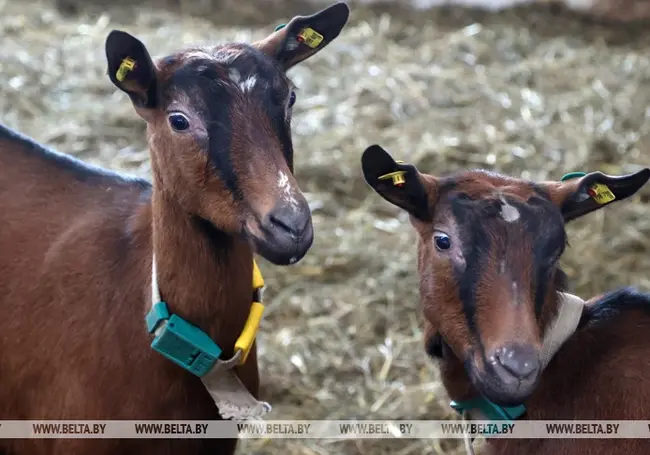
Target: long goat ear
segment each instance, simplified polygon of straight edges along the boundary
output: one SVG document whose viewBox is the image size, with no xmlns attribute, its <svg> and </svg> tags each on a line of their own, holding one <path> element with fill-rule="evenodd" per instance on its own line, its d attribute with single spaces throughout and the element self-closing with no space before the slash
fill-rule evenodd
<svg viewBox="0 0 650 455">
<path fill-rule="evenodd" d="M 105 45 L 105 50 L 108 68 L 108 75 L 113 84 L 128 95 L 136 108 L 154 108 L 157 103 L 156 94 L 157 77 L 154 64 L 148 51 L 143 43 L 128 33 L 120 30 L 113 30 L 108 35 Z"/>
<path fill-rule="evenodd" d="M 427 187 L 425 187 L 425 179 L 412 164 L 397 163 L 380 145 L 372 145 L 364 151 L 361 161 L 364 177 L 367 183 L 382 197 L 393 204 L 405 210 L 416 218 L 422 221 L 431 221 L 431 214 L 429 208 L 429 196 L 436 188 L 426 188 L 436 184 L 432 177 L 426 180 Z"/>
<path fill-rule="evenodd" d="M 323 49 L 332 41 L 337 38 L 349 19 L 349 7 L 344 3 L 337 3 L 310 16 L 296 16 L 288 24 L 280 26 L 268 37 L 253 44 L 257 48 L 276 59 L 286 70 L 314 55 Z"/>
<path fill-rule="evenodd" d="M 549 192 L 552 201 L 560 208 L 566 222 L 600 209 L 614 202 L 623 200 L 633 195 L 646 184 L 650 177 L 650 168 L 645 168 L 635 173 L 619 176 L 612 176 L 597 172 L 588 173 L 583 176 L 558 182 L 545 182 L 540 185 Z"/>
</svg>

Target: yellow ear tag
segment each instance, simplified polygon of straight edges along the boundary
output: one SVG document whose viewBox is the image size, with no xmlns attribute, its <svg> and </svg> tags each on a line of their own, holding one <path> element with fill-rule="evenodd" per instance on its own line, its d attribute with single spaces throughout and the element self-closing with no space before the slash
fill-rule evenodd
<svg viewBox="0 0 650 455">
<path fill-rule="evenodd" d="M 125 57 L 122 62 L 116 73 L 116 79 L 121 82 L 124 80 L 128 72 L 134 70 L 136 61 L 129 57 Z"/>
<path fill-rule="evenodd" d="M 310 28 L 305 28 L 300 31 L 297 36 L 297 40 L 307 45 L 312 49 L 318 47 L 324 38 L 321 34 Z"/>
<path fill-rule="evenodd" d="M 616 199 L 615 195 L 613 193 L 606 185 L 596 183 L 588 190 L 588 194 L 600 205 L 606 204 Z"/>
<path fill-rule="evenodd" d="M 406 171 L 395 171 L 378 177 L 379 180 L 385 180 L 391 178 L 394 186 L 401 187 L 405 184 L 405 180 L 404 176 L 406 173 Z"/>
</svg>

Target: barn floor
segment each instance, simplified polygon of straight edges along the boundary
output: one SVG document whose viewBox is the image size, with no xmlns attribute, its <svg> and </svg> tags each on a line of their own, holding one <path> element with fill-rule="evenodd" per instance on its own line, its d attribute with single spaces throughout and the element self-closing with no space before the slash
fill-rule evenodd
<svg viewBox="0 0 650 455">
<path fill-rule="evenodd" d="M 294 120 L 297 175 L 313 207 L 316 236 L 311 253 L 297 265 L 282 269 L 260 261 L 267 283 L 266 301 L 270 303 L 260 336 L 263 396 L 275 406 L 270 419 L 439 419 L 454 418 L 438 382 L 436 368 L 426 359 L 422 348 L 415 267 L 414 235 L 405 217 L 371 192 L 360 175 L 360 155 L 368 144 L 377 143 L 429 173 L 442 173 L 466 167 L 483 167 L 537 179 L 556 179 L 573 170 L 625 173 L 650 164 L 650 34 L 627 26 L 619 31 L 541 10 L 521 10 L 498 14 L 447 10 L 428 13 L 354 8 L 350 24 L 336 42 L 291 73 L 299 88 Z M 231 2 L 200 19 L 189 9 L 85 5 L 68 0 L 61 15 L 50 2 L 0 0 L 0 121 L 58 149 L 94 163 L 145 176 L 150 172 L 142 123 L 105 75 L 104 40 L 110 28 L 123 28 L 141 38 L 156 56 L 195 42 L 250 39 L 263 36 L 294 13 L 312 13 L 293 4 L 261 19 L 252 1 Z M 650 190 L 648 186 L 634 199 L 571 223 L 570 247 L 563 260 L 578 294 L 585 297 L 625 284 L 650 290 Z M 241 444 L 241 454 L 325 455 L 450 454 L 459 449 L 459 441 L 397 441 L 249 440 Z"/>
</svg>

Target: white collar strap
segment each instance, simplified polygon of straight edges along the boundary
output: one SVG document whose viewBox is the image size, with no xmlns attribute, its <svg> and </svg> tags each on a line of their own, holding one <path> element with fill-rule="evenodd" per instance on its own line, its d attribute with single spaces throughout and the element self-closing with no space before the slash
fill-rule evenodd
<svg viewBox="0 0 650 455">
<path fill-rule="evenodd" d="M 585 303 L 580 297 L 567 293 L 558 293 L 558 307 L 557 314 L 546 330 L 544 335 L 540 357 L 541 367 L 543 371 L 561 347 L 570 337 L 576 331 L 584 309 Z M 468 420 L 491 420 L 478 408 L 469 409 L 468 408 L 461 411 L 461 418 L 464 422 Z M 468 455 L 475 455 L 472 444 L 472 439 L 466 431 L 463 435 L 465 450 Z"/>
<path fill-rule="evenodd" d="M 260 302 L 252 302 L 251 312 L 241 335 L 235 345 L 235 353 L 233 357 L 225 361 L 218 358 L 222 350 L 202 331 L 174 315 L 170 316 L 165 303 L 162 301 L 158 284 L 155 253 L 152 257 L 151 294 L 151 309 L 147 316 L 148 331 L 155 336 L 151 346 L 166 357 L 199 377 L 214 401 L 223 419 L 231 418 L 239 420 L 258 419 L 270 411 L 271 407 L 268 403 L 259 401 L 253 397 L 233 370 L 235 366 L 244 362 L 251 348 L 262 316 L 263 306 Z M 187 331 L 180 336 L 193 343 L 170 347 L 164 339 L 168 320 L 173 318 Z M 189 367 L 180 357 L 187 357 L 188 347 L 200 353 L 196 357 L 210 360 L 214 362 L 208 370 L 201 369 L 201 365 Z M 255 262 L 253 280 L 254 288 L 261 289 L 263 280 Z M 169 339 L 178 339 L 173 334 Z"/>
<path fill-rule="evenodd" d="M 558 293 L 558 308 L 556 317 L 550 324 L 544 335 L 540 359 L 541 365 L 544 370 L 553 357 L 561 347 L 577 329 L 585 306 L 585 301 L 575 295 L 567 293 Z"/>
</svg>

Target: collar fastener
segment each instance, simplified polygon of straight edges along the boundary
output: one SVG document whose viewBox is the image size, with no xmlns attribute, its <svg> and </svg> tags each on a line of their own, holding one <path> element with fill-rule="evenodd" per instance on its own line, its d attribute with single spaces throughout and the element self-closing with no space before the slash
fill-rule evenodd
<svg viewBox="0 0 650 455">
<path fill-rule="evenodd" d="M 525 405 L 520 405 L 512 407 L 503 407 L 496 404 L 484 397 L 477 397 L 477 398 L 466 400 L 461 402 L 451 401 L 450 406 L 460 414 L 472 411 L 479 411 L 487 421 L 513 421 L 525 414 L 526 410 Z"/>
<path fill-rule="evenodd" d="M 219 359 L 223 350 L 204 331 L 181 318 L 180 316 L 170 313 L 167 304 L 160 299 L 155 272 L 155 257 L 152 276 L 153 299 L 152 307 L 145 317 L 148 332 L 155 335 L 150 347 L 171 361 L 198 377 L 202 377 L 208 373 Z M 249 315 L 241 334 L 235 343 L 235 355 L 232 359 L 240 365 L 244 364 L 253 345 L 264 310 L 261 291 L 264 286 L 264 280 L 256 263 L 253 259 L 253 300 Z"/>
<path fill-rule="evenodd" d="M 565 181 L 573 179 L 582 177 L 586 175 L 586 173 L 584 172 L 572 172 L 565 174 L 561 179 L 561 181 Z"/>
</svg>

